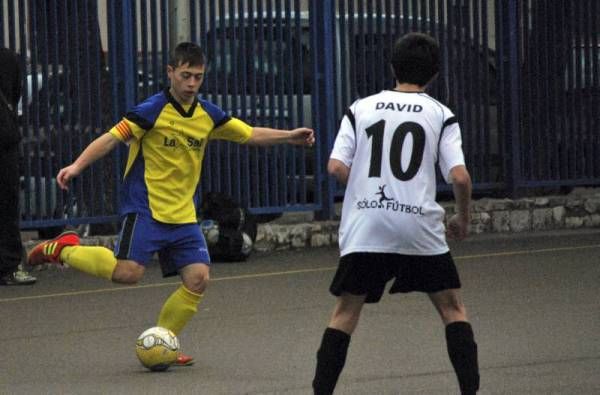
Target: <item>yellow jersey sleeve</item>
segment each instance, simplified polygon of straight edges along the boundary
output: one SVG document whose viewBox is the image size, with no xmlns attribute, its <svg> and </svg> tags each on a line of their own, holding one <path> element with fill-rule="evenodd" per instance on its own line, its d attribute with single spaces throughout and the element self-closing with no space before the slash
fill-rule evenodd
<svg viewBox="0 0 600 395">
<path fill-rule="evenodd" d="M 226 122 L 214 129 L 212 131 L 209 135 L 209 139 L 219 139 L 226 140 L 238 143 L 244 143 L 251 137 L 252 133 L 252 126 L 251 126 L 240 120 L 232 117 Z"/>
<path fill-rule="evenodd" d="M 109 130 L 112 135 L 119 140 L 126 143 L 130 141 L 131 138 L 140 139 L 146 131 L 136 124 L 130 121 L 124 118 Z"/>
</svg>

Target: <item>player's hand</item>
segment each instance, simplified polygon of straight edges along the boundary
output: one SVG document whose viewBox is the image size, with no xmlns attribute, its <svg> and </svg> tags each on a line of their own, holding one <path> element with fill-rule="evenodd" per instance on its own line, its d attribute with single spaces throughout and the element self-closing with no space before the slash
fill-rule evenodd
<svg viewBox="0 0 600 395">
<path fill-rule="evenodd" d="M 68 190 L 68 184 L 70 180 L 80 174 L 81 171 L 77 165 L 73 164 L 68 166 L 61 169 L 57 175 L 56 180 L 60 188 L 64 190 Z"/>
<path fill-rule="evenodd" d="M 466 238 L 468 233 L 469 223 L 470 222 L 469 218 L 458 214 L 454 214 L 448 221 L 446 232 L 447 238 L 455 240 L 462 240 Z"/>
<path fill-rule="evenodd" d="M 315 141 L 314 132 L 312 129 L 303 127 L 295 129 L 290 132 L 291 135 L 289 139 L 289 143 L 291 144 L 309 146 L 309 147 L 313 145 Z"/>
</svg>

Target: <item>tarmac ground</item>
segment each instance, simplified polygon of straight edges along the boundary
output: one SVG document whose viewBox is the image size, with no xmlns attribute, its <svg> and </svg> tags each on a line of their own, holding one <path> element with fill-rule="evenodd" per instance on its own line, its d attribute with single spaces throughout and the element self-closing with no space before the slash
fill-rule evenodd
<svg viewBox="0 0 600 395">
<path fill-rule="evenodd" d="M 70 269 L 37 271 L 38 281 L 34 286 L 0 287 L 0 394 L 310 394 L 316 351 L 335 300 L 327 291 L 339 256 L 335 248 L 292 250 L 252 255 L 246 263 L 213 263 L 212 282 L 198 312 L 180 336 L 183 351 L 194 356 L 197 362 L 191 367 L 172 368 L 162 373 L 151 373 L 141 366 L 135 356 L 135 338 L 144 330 L 154 325 L 162 303 L 179 284 L 176 278 L 162 279 L 157 265 L 150 266 L 142 283 L 131 287 L 115 285 Z M 480 236 L 451 246 L 463 283 L 463 294 L 479 347 L 482 394 L 600 394 L 600 229 L 529 234 Z M 366 306 L 351 343 L 346 365 L 335 394 L 459 394 L 458 387 L 446 350 L 443 325 L 426 295 L 414 293 L 406 295 L 385 295 L 379 304 Z"/>
</svg>

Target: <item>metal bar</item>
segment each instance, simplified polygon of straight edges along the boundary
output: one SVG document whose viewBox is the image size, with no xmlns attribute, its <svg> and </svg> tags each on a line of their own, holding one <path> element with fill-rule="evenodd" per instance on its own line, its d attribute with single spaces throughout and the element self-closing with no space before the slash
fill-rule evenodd
<svg viewBox="0 0 600 395">
<path fill-rule="evenodd" d="M 489 167 L 485 165 L 490 163 L 491 155 L 485 148 L 485 144 L 484 133 L 487 133 L 487 127 L 482 127 L 481 116 L 485 106 L 482 80 L 487 74 L 487 60 L 486 53 L 483 48 L 487 48 L 487 44 L 484 40 L 480 40 L 481 36 L 481 25 L 485 23 L 484 18 L 480 13 L 480 9 L 478 5 L 479 1 L 472 1 L 472 17 L 473 63 L 474 69 L 471 78 L 468 79 L 471 83 L 472 92 L 470 96 L 474 103 L 474 111 L 473 128 L 475 132 L 475 143 L 474 145 L 479 153 L 478 171 L 480 180 L 489 180 L 487 175 Z M 487 161 L 483 159 L 487 156 Z"/>
<path fill-rule="evenodd" d="M 275 107 L 275 79 L 273 67 L 275 63 L 274 48 L 274 19 L 272 1 L 266 0 L 266 13 L 265 24 L 260 26 L 266 30 L 266 58 L 267 70 L 263 70 L 264 64 L 261 64 L 261 74 L 267 73 L 265 77 L 265 95 L 268 99 L 268 111 L 269 115 L 267 119 L 268 124 L 273 124 L 276 118 L 274 113 Z M 266 190 L 266 195 L 268 199 L 268 206 L 277 205 L 277 165 L 277 147 L 270 147 L 264 149 L 265 155 L 265 167 L 268 173 L 265 185 Z M 266 113 L 266 108 L 262 110 Z"/>
<path fill-rule="evenodd" d="M 112 98 L 112 122 L 116 123 L 120 115 L 119 104 L 119 91 L 118 82 L 116 82 L 121 80 L 118 76 L 118 62 L 119 54 L 117 40 L 118 34 L 117 29 L 118 23 L 107 23 L 108 47 L 108 60 L 107 62 L 109 66 Z M 120 207 L 120 201 L 119 197 L 121 192 L 122 159 L 124 148 L 120 147 L 114 150 L 113 159 L 113 178 L 115 181 L 115 192 L 113 198 L 113 204 L 117 211 Z M 107 10 L 107 20 L 117 22 L 117 14 L 115 0 L 107 0 L 106 4 Z"/>
<path fill-rule="evenodd" d="M 92 64 L 96 72 L 94 74 L 94 94 L 93 96 L 96 109 L 101 108 L 102 112 L 98 111 L 93 111 L 94 117 L 93 121 L 95 134 L 98 135 L 105 131 L 101 128 L 107 126 L 102 124 L 102 114 L 104 109 L 102 101 L 102 95 L 104 94 L 102 82 L 102 75 L 104 74 L 102 58 L 103 56 L 101 45 L 100 28 L 98 17 L 98 4 L 94 1 L 94 5 L 90 12 L 96 25 L 93 27 L 92 46 L 93 61 Z M 102 215 L 109 214 L 105 199 L 107 187 L 104 175 L 105 171 L 103 165 L 98 173 L 100 179 L 95 183 L 97 190 L 94 191 L 100 195 L 100 205 L 99 210 Z M 111 187 L 110 191 L 115 191 Z"/>
<path fill-rule="evenodd" d="M 547 151 L 549 147 L 547 135 L 552 129 L 549 117 L 547 113 L 547 103 L 540 101 L 543 105 L 539 107 L 539 128 L 534 132 L 535 142 L 535 153 L 532 151 L 532 157 L 534 161 L 534 175 L 533 179 L 546 179 L 548 175 L 549 161 L 550 159 Z M 539 39 L 538 46 L 540 49 L 538 70 L 543 77 L 538 79 L 541 83 L 539 86 L 539 91 L 542 95 L 542 97 L 547 98 L 551 96 L 550 85 L 546 82 L 550 75 L 549 64 L 554 60 L 549 57 L 548 46 L 543 44 L 551 42 L 552 35 L 547 22 L 552 13 L 551 9 L 552 5 L 545 3 L 543 13 L 545 21 L 538 24 L 539 33 L 538 37 Z M 538 154 L 533 156 L 536 152 Z"/>
<path fill-rule="evenodd" d="M 259 103 L 260 107 L 259 111 L 261 115 L 261 121 L 264 122 L 266 110 L 269 104 L 267 99 L 266 78 L 265 73 L 262 72 L 262 66 L 267 61 L 266 57 L 265 38 L 265 12 L 263 8 L 263 4 L 260 0 L 257 4 L 257 16 L 256 23 L 257 27 L 258 57 L 261 72 L 258 72 L 257 85 L 257 89 L 259 97 Z M 257 148 L 257 155 L 259 156 L 260 182 L 258 189 L 260 198 L 260 205 L 269 205 L 269 185 L 268 148 Z M 256 67 L 252 72 L 257 73 Z"/>
<path fill-rule="evenodd" d="M 575 88 L 574 101 L 574 132 L 576 141 L 575 148 L 576 157 L 575 168 L 575 175 L 585 174 L 585 155 L 582 154 L 585 152 L 585 143 L 583 133 L 583 121 L 585 117 L 583 110 L 583 77 L 582 68 L 580 63 L 585 61 L 584 55 L 580 49 L 582 49 L 584 35 L 582 23 L 584 19 L 583 2 L 572 2 L 574 17 L 575 37 L 573 50 L 578 54 L 577 58 L 577 62 L 574 66 L 575 79 L 576 83 L 574 87 Z"/>
<path fill-rule="evenodd" d="M 77 155 L 83 151 L 82 124 L 82 94 L 81 71 L 82 71 L 80 55 L 83 44 L 77 40 L 72 40 L 72 46 L 68 48 L 73 49 L 71 61 L 69 65 L 71 69 L 69 73 L 73 82 L 73 87 L 75 94 L 75 100 L 73 100 L 73 115 L 70 132 L 70 137 L 76 145 L 74 154 Z M 84 187 L 89 180 L 89 174 L 84 173 L 79 176 L 76 183 L 73 185 L 75 192 L 77 202 L 81 205 L 85 200 L 85 194 Z M 74 20 L 78 21 L 80 20 L 78 4 L 71 4 L 70 15 Z M 71 29 L 71 37 L 78 37 L 79 33 L 79 28 L 78 24 L 68 24 Z"/>
<path fill-rule="evenodd" d="M 333 97 L 328 93 L 334 90 L 333 60 L 334 36 L 331 22 L 335 16 L 335 8 L 333 2 L 327 0 L 320 2 L 312 0 L 311 5 L 311 27 L 311 34 L 315 57 L 313 62 L 314 72 L 313 86 L 315 87 L 313 96 L 312 109 L 316 121 L 315 126 L 317 130 L 335 130 L 334 120 L 327 109 L 335 107 Z M 332 218 L 334 214 L 333 200 L 335 184 L 331 177 L 322 177 L 321 172 L 315 172 L 316 185 L 315 192 L 317 197 L 321 199 L 322 209 L 317 215 L 323 218 Z M 328 133 L 318 136 L 319 141 L 316 151 L 316 163 L 323 168 L 328 154 L 328 149 L 332 144 L 332 133 Z"/>
<path fill-rule="evenodd" d="M 6 46 L 5 43 L 5 10 L 4 12 L 5 4 L 3 0 L 1 3 L 0 1 L 0 45 Z M 8 18 L 9 22 L 8 33 L 10 36 L 11 32 L 14 36 L 14 27 L 10 26 L 12 18 Z M 14 50 L 15 46 L 11 44 L 9 39 L 9 42 L 8 47 Z M 12 2 L 9 1 L 9 7 Z M 14 23 L 14 20 L 12 20 L 12 23 Z"/>
<path fill-rule="evenodd" d="M 230 76 L 228 71 L 229 67 L 234 68 L 235 64 L 231 58 L 234 54 L 228 53 L 227 42 L 230 34 L 230 30 L 235 27 L 231 25 L 232 19 L 227 23 L 227 16 L 225 4 L 225 0 L 219 0 L 219 19 L 224 21 L 221 28 L 219 37 L 220 41 L 220 56 L 222 60 L 222 74 L 221 83 L 223 87 L 223 108 L 233 111 L 237 111 L 231 102 L 231 89 L 230 85 L 234 85 L 236 81 L 228 82 Z M 219 141 L 219 166 L 218 173 L 222 188 L 221 190 L 230 195 L 232 194 L 231 175 L 231 154 L 230 143 L 225 141 Z"/>
<path fill-rule="evenodd" d="M 404 34 L 405 34 L 411 31 L 410 20 L 410 16 L 411 14 L 410 9 L 410 5 L 409 0 L 402 0 L 403 9 L 402 11 L 403 33 Z"/>
<path fill-rule="evenodd" d="M 249 200 L 252 207 L 260 206 L 261 197 L 260 192 L 260 178 L 261 174 L 260 169 L 259 154 L 260 150 L 256 147 L 249 148 L 249 157 L 251 161 L 251 176 L 248 181 L 250 194 Z M 258 83 L 254 67 L 248 67 L 250 80 L 250 94 L 253 99 L 250 104 L 251 106 L 251 123 L 256 123 L 256 118 L 258 103 L 261 98 L 257 99 Z M 255 26 L 258 12 L 257 8 L 254 7 L 254 2 L 250 1 L 248 4 L 248 25 L 251 27 Z M 256 29 L 250 27 L 249 32 L 248 43 L 256 43 L 257 35 Z"/>
<path fill-rule="evenodd" d="M 573 33 L 574 27 L 567 28 L 567 48 L 569 48 L 567 66 L 567 89 L 572 92 L 567 96 L 566 103 L 567 113 L 571 114 L 575 113 L 575 98 L 573 93 L 573 89 L 576 85 L 575 81 L 576 77 L 574 62 L 576 61 L 573 57 L 574 31 Z M 572 117 L 567 120 L 567 124 L 565 130 L 565 142 L 567 154 L 567 159 L 566 163 L 567 167 L 567 178 L 574 178 L 576 174 L 576 168 L 577 144 L 574 120 Z M 570 20 L 574 17 L 573 12 L 573 5 L 571 4 L 565 8 L 567 19 Z"/>
<path fill-rule="evenodd" d="M 562 96 L 554 93 L 564 90 L 564 79 L 561 71 L 562 67 L 562 60 L 565 56 L 561 38 L 563 34 L 561 29 L 548 29 L 548 41 L 556 44 L 548 46 L 549 78 L 546 97 L 547 101 L 548 122 L 546 155 L 547 159 L 547 172 L 546 179 L 559 179 L 559 149 L 560 145 L 559 136 L 562 132 L 560 129 L 560 114 L 562 107 L 557 104 Z M 557 25 L 560 23 L 559 4 L 555 4 L 553 12 L 548 15 L 547 23 Z"/>
<path fill-rule="evenodd" d="M 411 18 L 410 19 L 410 31 L 413 32 L 418 31 L 418 0 L 411 0 L 409 5 Z"/>
<path fill-rule="evenodd" d="M 240 87 L 241 101 L 240 99 L 241 113 L 240 115 L 245 121 L 248 116 L 248 107 L 249 105 L 247 97 L 249 92 L 248 72 L 250 59 L 245 54 L 251 53 L 251 48 L 249 48 L 248 34 L 248 30 L 253 30 L 250 23 L 249 27 L 244 26 L 239 33 L 239 40 L 240 46 L 239 51 L 241 56 L 239 60 L 240 68 Z M 250 180 L 251 176 L 250 149 L 246 146 L 240 147 L 241 155 L 241 161 L 242 165 L 241 172 L 240 187 L 241 193 L 240 200 L 244 206 L 249 207 L 251 204 L 250 194 L 251 184 Z M 247 5 L 245 0 L 238 0 L 238 13 L 240 16 L 250 14 L 247 10 Z M 254 100 L 249 101 L 254 103 Z"/>
<path fill-rule="evenodd" d="M 16 21 L 15 14 L 15 6 L 13 1 L 9 1 L 7 9 L 9 17 L 8 22 L 8 34 L 9 38 L 8 40 L 9 48 L 16 49 L 16 32 L 15 25 Z M 23 41 L 20 41 L 21 45 L 19 52 L 23 52 L 24 46 Z M 20 25 L 25 25 L 21 20 L 24 14 L 19 14 Z M 2 35 L 4 35 L 4 24 L 2 23 Z M 1 21 L 4 22 L 4 14 Z M 4 9 L 3 5 L 1 9 Z M 22 70 L 26 70 L 23 67 Z"/>
<path fill-rule="evenodd" d="M 366 44 L 365 41 L 366 36 L 365 33 L 365 25 L 364 20 L 365 14 L 363 1 L 358 3 L 357 10 L 357 33 L 350 39 L 353 41 L 351 45 L 355 46 L 357 49 L 356 55 L 359 56 L 353 61 L 356 62 L 357 74 L 357 78 L 358 96 L 361 97 L 367 96 L 367 65 L 365 53 Z"/>
<path fill-rule="evenodd" d="M 241 13 L 241 9 L 236 12 L 235 5 L 235 0 L 229 0 L 228 4 L 229 14 L 229 32 L 228 36 L 229 44 L 229 51 L 231 55 L 231 74 L 232 82 L 230 90 L 231 90 L 232 101 L 231 108 L 235 110 L 236 116 L 240 117 L 240 106 L 238 103 L 238 96 L 243 97 L 244 95 L 243 91 L 239 89 L 242 72 L 240 73 L 240 60 L 238 48 L 243 48 L 244 42 L 239 40 L 239 32 L 245 30 L 245 26 L 242 21 L 242 26 L 236 26 L 236 22 L 244 19 L 236 16 Z M 242 197 L 241 184 L 241 176 L 243 164 L 240 153 L 241 151 L 239 144 L 235 144 L 230 147 L 233 157 L 228 160 L 233 163 L 230 182 L 231 196 L 239 203 Z"/>
<path fill-rule="evenodd" d="M 190 1 L 188 11 L 190 19 L 190 40 L 199 44 L 200 45 L 198 26 L 197 27 L 198 21 L 197 9 L 196 5 L 201 5 L 197 2 Z"/>
<path fill-rule="evenodd" d="M 203 26 L 206 26 L 207 44 L 207 49 L 208 55 L 212 58 L 211 62 L 213 66 L 208 76 L 210 80 L 210 85 L 212 89 L 210 93 L 210 101 L 214 102 L 218 105 L 222 105 L 219 99 L 218 83 L 220 70 L 217 69 L 217 40 L 219 32 L 222 26 L 216 23 L 216 3 L 212 1 L 207 4 L 208 10 L 206 13 L 206 3 L 201 5 L 201 12 L 204 11 L 202 16 Z M 216 151 L 218 148 L 218 141 L 207 145 L 205 152 L 205 157 L 204 162 L 207 166 L 203 167 L 203 174 L 207 182 L 207 191 L 220 190 L 220 181 L 218 175 L 213 176 L 213 170 L 219 157 Z M 208 28 L 210 22 L 211 29 Z"/>
<path fill-rule="evenodd" d="M 146 78 L 144 78 L 142 87 L 143 97 L 138 97 L 138 93 L 139 89 L 136 89 L 136 99 L 138 101 L 147 97 L 151 94 L 149 88 L 149 80 L 147 77 L 150 75 L 150 69 L 148 53 L 149 44 L 148 35 L 148 30 L 149 26 L 148 19 L 147 1 L 142 1 L 139 3 L 140 7 L 139 17 L 140 23 L 140 32 L 139 37 L 141 54 L 141 64 L 136 63 L 136 68 L 140 66 L 142 73 Z M 138 45 L 137 33 L 137 29 L 134 29 L 134 42 Z M 155 74 L 152 78 L 156 78 Z"/>
<path fill-rule="evenodd" d="M 57 131 L 55 138 L 55 145 L 52 150 L 59 169 L 65 161 L 63 157 L 63 128 L 61 120 L 61 107 L 66 103 L 62 103 L 63 97 L 61 97 L 61 82 L 63 70 L 59 70 L 59 54 L 58 45 L 51 45 L 52 53 L 47 57 L 54 75 L 53 80 L 53 85 L 49 87 L 52 91 L 52 96 L 54 100 L 52 104 L 49 103 L 48 109 L 53 113 L 52 122 Z M 48 29 L 49 35 L 53 37 L 56 43 L 60 42 L 60 34 L 59 25 L 57 14 L 57 5 L 55 0 L 48 7 L 48 26 L 54 27 Z M 63 193 L 57 193 L 56 200 L 56 207 L 64 207 Z"/>
<path fill-rule="evenodd" d="M 593 146 L 594 134 L 598 134 L 592 128 L 592 122 L 589 113 L 593 113 L 596 107 L 591 106 L 593 95 L 593 70 L 592 65 L 593 61 L 592 54 L 592 39 L 595 35 L 592 23 L 592 2 L 587 2 L 581 5 L 586 7 L 583 10 L 583 20 L 582 26 L 584 30 L 584 66 L 582 70 L 584 79 L 584 96 L 582 99 L 582 128 L 584 132 L 584 146 L 585 176 L 592 176 L 593 172 L 594 162 L 598 160 L 593 156 Z"/>
<path fill-rule="evenodd" d="M 294 5 L 294 10 L 295 32 L 297 38 L 296 53 L 299 57 L 298 67 L 296 67 L 297 80 L 298 84 L 298 90 L 296 93 L 296 102 L 298 103 L 297 116 L 299 123 L 304 121 L 305 110 L 304 107 L 304 95 L 309 93 L 311 86 L 309 77 L 306 81 L 309 85 L 305 87 L 304 64 L 309 60 L 304 59 L 304 55 L 303 39 L 306 28 L 310 37 L 310 25 L 304 26 L 304 21 L 301 16 L 301 10 L 300 1 L 295 0 Z M 294 197 L 298 195 L 298 200 L 305 204 L 307 200 L 305 183 L 306 169 L 306 151 L 303 147 L 294 151 L 294 155 L 292 165 L 292 174 L 299 172 L 300 178 L 297 182 L 294 177 L 293 190 Z M 296 164 L 299 160 L 299 168 L 297 171 Z M 308 49 L 305 56 L 310 57 Z M 296 187 L 301 182 L 301 188 Z"/>
<path fill-rule="evenodd" d="M 93 42 L 92 26 L 90 26 L 90 15 L 87 1 L 84 1 L 79 4 L 80 10 L 80 16 L 79 20 L 84 22 L 79 24 L 78 31 L 85 30 L 85 36 L 89 38 L 88 44 L 81 47 L 83 52 L 81 61 L 80 74 L 82 74 L 82 92 L 84 97 L 83 101 L 82 122 L 82 129 L 80 133 L 82 138 L 82 151 L 92 140 L 94 135 L 93 120 L 93 108 L 98 108 L 98 103 L 92 103 L 93 91 L 98 91 L 98 88 L 92 90 L 92 72 L 99 76 L 99 71 L 93 68 L 94 64 L 90 52 L 91 47 L 95 44 Z M 99 166 L 91 166 L 88 176 L 88 182 L 84 187 L 87 206 L 83 200 L 79 202 L 77 213 L 72 213 L 72 215 L 81 216 L 96 214 L 97 203 L 102 201 L 102 195 L 93 192 L 101 189 L 99 185 L 95 185 L 95 181 L 100 177 L 101 171 L 97 171 Z"/>
<path fill-rule="evenodd" d="M 31 35 L 30 40 L 31 66 L 32 80 L 32 109 L 31 116 L 33 132 L 32 134 L 36 142 L 40 142 L 42 138 L 39 115 L 39 101 L 38 82 L 37 75 L 39 71 L 37 67 L 38 63 L 38 52 L 37 39 L 36 35 Z M 42 169 L 40 144 L 34 144 L 32 152 L 34 152 L 34 164 L 33 175 L 35 178 L 35 185 L 34 192 L 41 191 L 41 179 Z M 30 28 L 32 32 L 37 32 L 38 26 L 38 21 L 37 8 L 35 2 L 30 0 L 29 3 L 30 16 L 29 18 Z M 41 198 L 41 194 L 37 193 L 33 197 L 38 217 L 42 203 Z"/>
<path fill-rule="evenodd" d="M 534 53 L 537 49 L 537 45 L 534 42 L 534 29 L 530 28 L 534 22 L 532 19 L 532 12 L 524 8 L 522 13 L 526 17 L 524 21 L 526 27 L 523 34 L 523 44 L 525 48 L 525 59 L 524 70 L 522 78 L 532 82 L 523 87 L 523 95 L 524 99 L 522 105 L 522 114 L 532 114 L 524 119 L 524 134 L 521 138 L 523 142 L 524 149 L 529 151 L 533 147 L 532 134 L 533 136 L 532 122 L 532 118 L 537 118 L 533 114 L 537 111 L 536 107 L 537 103 L 530 98 L 535 90 L 533 86 L 537 83 L 538 79 L 533 77 L 532 73 L 535 70 L 534 63 L 537 58 Z M 528 151 L 522 154 L 523 162 L 523 175 L 524 179 L 531 179 L 532 164 L 531 166 L 532 154 Z"/>
<path fill-rule="evenodd" d="M 472 84 L 473 80 L 471 74 L 474 73 L 473 68 L 476 67 L 476 62 L 471 55 L 476 54 L 469 32 L 470 18 L 469 20 L 470 11 L 468 7 L 468 1 L 462 1 L 456 6 L 457 36 L 456 46 L 459 61 L 458 66 L 457 75 L 459 79 L 456 86 L 459 91 L 458 96 L 459 110 L 461 114 L 460 119 L 462 120 L 463 132 L 469 136 L 462 140 L 468 155 L 472 158 L 477 154 L 476 135 L 476 131 L 473 124 L 472 117 L 473 111 L 479 100 L 474 100 Z M 473 163 L 478 163 L 475 159 Z"/>
<path fill-rule="evenodd" d="M 285 47 L 285 52 L 282 59 L 297 59 L 299 66 L 299 72 L 296 72 L 294 62 L 282 60 L 286 64 L 284 78 L 285 82 L 284 90 L 286 94 L 286 108 L 288 112 L 288 118 L 286 123 L 286 127 L 291 128 L 304 122 L 295 118 L 294 104 L 295 98 L 295 87 L 297 79 L 297 75 L 301 75 L 302 71 L 302 49 L 301 44 L 298 51 L 293 43 L 302 41 L 301 31 L 300 35 L 296 35 L 296 30 L 294 22 L 292 18 L 292 4 L 291 0 L 286 0 L 284 6 L 284 20 L 286 24 Z M 292 148 L 285 150 L 286 167 L 287 179 L 285 183 L 285 188 L 284 201 L 288 204 L 297 204 L 296 171 L 295 165 L 296 157 L 296 150 Z M 301 101 L 299 101 L 296 107 L 301 106 Z M 297 54 L 301 56 L 294 56 Z"/>
<path fill-rule="evenodd" d="M 159 25 L 159 18 L 156 0 L 152 0 L 150 3 L 150 23 L 146 26 L 150 28 L 150 36 L 151 40 L 150 43 L 152 66 L 152 75 L 157 76 L 162 74 L 162 67 L 159 63 L 159 59 L 158 55 L 159 47 L 158 33 Z M 137 66 L 138 51 L 134 40 L 134 44 L 131 49 L 131 57 L 136 60 L 131 65 L 135 78 L 137 88 Z M 168 43 L 163 43 L 163 46 L 167 47 Z M 147 48 L 142 48 L 142 51 L 147 51 Z M 136 29 L 131 29 L 135 32 Z M 134 24 L 131 26 L 135 26 L 135 22 Z"/>
<path fill-rule="evenodd" d="M 339 48 L 335 47 L 336 53 L 336 59 L 340 59 L 339 72 L 340 80 L 336 80 L 336 86 L 340 91 L 340 97 L 341 105 L 336 107 L 336 119 L 341 118 L 337 115 L 343 113 L 345 107 L 349 106 L 351 99 L 349 91 L 346 87 L 352 84 L 352 79 L 350 71 L 350 66 L 346 60 L 347 58 L 343 55 L 347 51 L 352 52 L 352 47 L 347 43 L 348 32 L 346 16 L 347 11 L 345 6 L 346 2 L 340 1 L 338 4 L 338 9 L 337 28 L 339 32 L 337 38 L 339 41 Z"/>
<path fill-rule="evenodd" d="M 376 49 L 376 59 L 372 62 L 373 68 L 373 75 L 375 78 L 375 89 L 372 93 L 378 92 L 383 89 L 389 89 L 385 82 L 388 74 L 386 68 L 387 63 L 384 56 L 384 48 L 387 47 L 387 40 L 385 40 L 383 32 L 384 21 L 383 20 L 381 0 L 376 1 L 375 20 L 375 34 L 373 38 L 373 43 Z"/>
<path fill-rule="evenodd" d="M 54 131 L 50 126 L 50 122 L 48 108 L 50 107 L 49 94 L 50 86 L 48 60 L 48 47 L 44 44 L 48 41 L 47 9 L 48 5 L 47 1 L 42 8 L 38 2 L 36 10 L 38 25 L 35 33 L 40 66 L 42 78 L 42 84 L 39 97 L 39 116 L 40 126 L 44 136 L 36 142 L 40 147 L 41 158 L 37 158 L 41 161 L 40 183 L 46 184 L 41 189 L 47 193 L 43 194 L 38 188 L 36 192 L 46 209 L 44 213 L 45 217 L 52 218 L 55 214 L 52 210 L 52 205 L 53 195 L 51 191 L 52 165 L 52 143 Z"/>
<path fill-rule="evenodd" d="M 160 62 L 160 74 L 152 76 L 153 80 L 153 93 L 156 93 L 160 90 L 158 85 L 167 86 L 166 65 L 168 64 L 169 42 L 169 0 L 161 0 L 161 13 L 162 17 L 161 22 L 161 40 L 160 55 L 161 53 Z M 158 82 L 162 80 L 162 84 Z M 160 79 L 159 76 L 163 76 Z"/>
<path fill-rule="evenodd" d="M 348 33 L 347 35 L 348 39 L 346 44 L 349 49 L 349 57 L 343 57 L 342 63 L 348 64 L 351 88 L 350 93 L 350 100 L 344 105 L 348 106 L 358 97 L 360 97 L 357 80 L 358 80 L 358 73 L 356 61 L 357 57 L 355 17 L 356 12 L 355 9 L 354 2 L 348 2 L 348 10 L 347 17 L 343 17 L 347 19 Z M 342 56 L 343 52 L 341 46 L 340 51 L 340 56 Z M 342 112 L 346 109 L 340 109 Z"/>
<path fill-rule="evenodd" d="M 291 76 L 286 73 L 287 69 L 284 56 L 289 47 L 287 39 L 290 35 L 289 31 L 290 27 L 288 22 L 284 30 L 284 22 L 283 20 L 284 10 L 280 1 L 275 1 L 275 37 L 277 49 L 276 51 L 277 63 L 275 75 L 276 79 L 277 105 L 278 110 L 277 125 L 278 128 L 287 128 L 287 123 L 288 111 L 292 109 L 286 106 L 286 80 L 289 81 Z M 277 179 L 278 187 L 276 192 L 278 201 L 280 205 L 285 205 L 287 201 L 288 185 L 288 176 L 286 159 L 288 147 L 284 146 L 276 146 L 275 149 L 278 160 L 276 164 L 278 175 Z"/>
<path fill-rule="evenodd" d="M 438 2 L 438 10 L 440 26 L 438 34 L 438 39 L 440 44 L 441 56 L 442 59 L 441 72 L 442 79 L 439 79 L 438 88 L 439 96 L 443 101 L 448 102 L 450 99 L 449 74 L 450 76 L 449 66 L 450 60 L 446 43 L 448 35 L 446 31 L 447 21 L 447 14 L 443 2 Z"/>
<path fill-rule="evenodd" d="M 506 52 L 508 73 L 511 77 L 506 82 L 508 104 L 507 125 L 511 143 L 511 157 L 509 177 L 510 192 L 513 197 L 517 196 L 521 181 L 521 163 L 520 156 L 521 148 L 519 139 L 520 133 L 520 122 L 519 118 L 520 98 L 519 60 L 518 55 L 518 0 L 507 0 L 505 17 L 504 22 L 505 26 L 504 37 L 506 44 L 505 48 Z"/>
<path fill-rule="evenodd" d="M 83 224 L 97 224 L 114 222 L 118 222 L 121 218 L 117 215 L 107 215 L 103 216 L 86 217 L 63 219 L 29 220 L 25 220 L 21 221 L 21 229 L 25 230 L 28 229 L 37 229 L 47 227 L 71 225 L 71 226 L 75 226 Z"/>
<path fill-rule="evenodd" d="M 590 104 L 592 109 L 596 109 L 600 108 L 600 8 L 597 2 L 592 2 L 591 9 L 589 15 L 591 15 L 590 22 L 591 26 L 593 26 L 593 33 L 591 42 L 592 48 L 591 54 L 592 58 L 592 71 L 591 73 L 593 77 L 590 86 L 598 91 L 592 94 L 592 99 Z M 590 132 L 593 133 L 594 139 L 590 145 L 592 146 L 591 158 L 597 158 L 600 156 L 600 140 L 599 133 L 594 133 L 591 131 L 600 130 L 600 117 L 596 116 L 591 117 Z M 594 160 L 594 167 L 592 173 L 592 177 L 596 177 L 600 176 L 600 160 Z"/>
<path fill-rule="evenodd" d="M 385 0 L 383 14 L 385 21 L 385 33 L 382 35 L 385 39 L 384 43 L 386 56 L 384 61 L 381 62 L 381 72 L 383 79 L 383 89 L 392 89 L 394 86 L 394 80 L 393 75 L 390 71 L 391 55 L 394 42 L 397 34 L 394 32 L 392 23 L 394 19 L 398 18 L 398 16 L 393 14 L 392 5 L 391 0 Z"/>
<path fill-rule="evenodd" d="M 497 92 L 497 85 L 494 80 L 490 81 L 490 78 L 494 76 L 494 70 L 490 64 L 489 22 L 488 17 L 488 7 L 487 2 L 482 2 L 481 5 L 481 29 L 483 60 L 485 63 L 484 73 L 481 82 L 483 109 L 481 116 L 482 128 L 481 132 L 482 136 L 482 150 L 489 153 L 494 158 L 502 158 L 501 147 L 501 143 L 499 139 L 500 130 L 497 119 L 493 121 L 496 128 L 492 133 L 491 113 L 492 99 L 497 107 L 497 98 L 490 98 L 490 84 L 494 84 L 493 92 Z M 492 166 L 487 166 L 485 174 L 485 180 L 490 181 L 499 181 L 496 179 L 492 179 L 494 173 Z M 495 147 L 499 152 L 494 153 L 491 147 Z M 493 160 L 497 163 L 502 162 Z M 498 172 L 502 171 L 498 168 Z"/>
<path fill-rule="evenodd" d="M 374 89 L 376 84 L 377 79 L 375 67 L 376 62 L 372 61 L 371 58 L 374 54 L 377 56 L 377 45 L 375 41 L 373 15 L 374 15 L 373 6 L 373 1 L 368 1 L 366 5 L 366 12 L 365 16 L 366 22 L 366 32 L 363 32 L 365 45 L 363 55 L 365 70 L 364 79 L 366 88 L 364 92 L 365 96 L 375 93 Z"/>
</svg>

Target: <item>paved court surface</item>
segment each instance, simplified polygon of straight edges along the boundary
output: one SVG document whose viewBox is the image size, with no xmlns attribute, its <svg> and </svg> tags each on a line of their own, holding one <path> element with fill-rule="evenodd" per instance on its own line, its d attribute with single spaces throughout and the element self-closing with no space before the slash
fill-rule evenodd
<svg viewBox="0 0 600 395">
<path fill-rule="evenodd" d="M 155 374 L 147 371 L 135 360 L 134 345 L 136 336 L 154 323 L 163 301 L 176 287 L 174 279 L 161 279 L 155 264 L 142 283 L 135 287 L 118 286 L 69 270 L 39 272 L 39 282 L 33 287 L 0 287 L 0 394 L 310 394 L 315 355 L 334 300 L 327 290 L 338 256 L 333 247 L 255 255 L 245 264 L 214 264 L 213 281 L 198 313 L 180 337 L 184 350 L 198 358 L 196 365 Z M 453 246 L 465 288 L 464 294 L 479 345 L 483 394 L 600 394 L 600 230 L 497 237 L 481 237 Z M 412 294 L 405 296 L 385 296 L 381 304 L 367 307 L 352 339 L 349 358 L 335 394 L 458 394 L 457 385 L 446 353 L 443 328 L 426 295 Z"/>
</svg>

